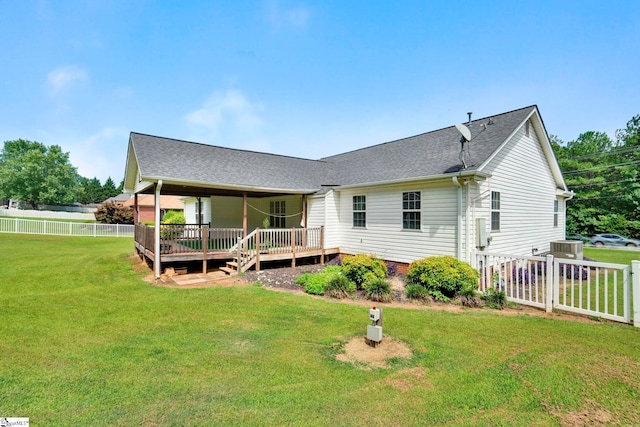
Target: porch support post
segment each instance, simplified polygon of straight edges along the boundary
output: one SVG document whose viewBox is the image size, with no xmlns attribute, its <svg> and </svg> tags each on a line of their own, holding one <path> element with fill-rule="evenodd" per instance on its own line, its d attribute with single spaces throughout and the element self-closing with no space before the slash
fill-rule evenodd
<svg viewBox="0 0 640 427">
<path fill-rule="evenodd" d="M 307 216 L 306 209 L 307 211 L 306 195 L 302 195 L 302 214 L 301 227 L 306 228 L 307 228 Z"/>
<path fill-rule="evenodd" d="M 135 193 L 134 198 L 134 223 L 140 223 L 139 209 L 138 204 L 138 193 Z"/>
<path fill-rule="evenodd" d="M 209 228 L 205 226 L 205 227 L 201 228 L 201 245 L 203 252 L 203 274 L 207 274 L 208 269 L 207 260 L 207 254 L 209 238 Z"/>
<path fill-rule="evenodd" d="M 154 270 L 156 279 L 160 279 L 161 269 L 160 239 L 160 223 L 161 219 L 160 214 L 160 197 L 162 185 L 163 184 L 162 180 L 158 180 L 157 184 L 156 184 L 154 200 L 155 214 L 154 225 L 155 223 L 154 232 Z"/>
<path fill-rule="evenodd" d="M 243 238 L 247 236 L 247 208 L 247 194 L 245 191 L 243 194 Z"/>
</svg>

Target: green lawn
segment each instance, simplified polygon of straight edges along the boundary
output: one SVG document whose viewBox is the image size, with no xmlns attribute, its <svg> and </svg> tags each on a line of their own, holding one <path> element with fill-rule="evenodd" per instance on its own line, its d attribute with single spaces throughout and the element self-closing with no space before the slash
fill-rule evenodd
<svg viewBox="0 0 640 427">
<path fill-rule="evenodd" d="M 0 245 L 0 417 L 29 417 L 32 426 L 229 425 L 450 425 L 558 426 L 593 420 L 610 425 L 640 425 L 640 329 L 611 323 L 583 323 L 529 316 L 504 316 L 488 310 L 468 310 L 461 313 L 393 308 L 385 309 L 385 333 L 408 343 L 415 355 L 410 361 L 394 360 L 392 369 L 361 370 L 333 358 L 344 342 L 364 334 L 369 311 L 364 307 L 275 292 L 254 286 L 199 289 L 173 289 L 152 286 L 142 281 L 127 258 L 133 246 L 131 239 L 49 237 L 1 234 Z"/>
</svg>

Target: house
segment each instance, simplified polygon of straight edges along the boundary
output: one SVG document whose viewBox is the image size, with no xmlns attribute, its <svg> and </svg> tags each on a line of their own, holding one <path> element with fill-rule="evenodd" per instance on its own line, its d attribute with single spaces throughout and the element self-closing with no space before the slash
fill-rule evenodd
<svg viewBox="0 0 640 427">
<path fill-rule="evenodd" d="M 567 189 L 536 105 L 464 123 L 470 134 L 470 143 L 460 136 L 465 127 L 453 126 L 316 160 L 306 159 L 213 146 L 135 133 L 130 135 L 124 185 L 126 190 L 135 194 L 185 195 L 185 216 L 190 223 L 211 223 L 211 227 L 240 227 L 244 235 L 268 221 L 271 228 L 323 227 L 323 246 L 344 254 L 373 253 L 386 260 L 405 264 L 427 256 L 449 254 L 474 265 L 477 249 L 523 255 L 548 251 L 551 241 L 565 239 L 565 202 L 574 194 Z"/>
<path fill-rule="evenodd" d="M 134 210 L 134 223 L 151 223 L 155 222 L 155 197 L 152 195 L 145 195 L 137 198 L 137 206 L 136 203 L 136 198 L 130 198 L 122 203 L 123 206 L 130 207 Z M 181 196 L 162 195 L 160 198 L 160 222 L 168 210 L 184 210 L 184 204 Z"/>
<path fill-rule="evenodd" d="M 127 201 L 131 198 L 130 194 L 121 193 L 121 194 L 111 197 L 108 198 L 101 203 L 113 203 L 119 205 L 121 205 Z"/>
</svg>

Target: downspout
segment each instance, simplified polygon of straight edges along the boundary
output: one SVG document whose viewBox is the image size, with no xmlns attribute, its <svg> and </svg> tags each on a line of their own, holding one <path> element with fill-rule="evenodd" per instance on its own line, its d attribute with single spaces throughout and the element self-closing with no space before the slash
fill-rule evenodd
<svg viewBox="0 0 640 427">
<path fill-rule="evenodd" d="M 466 199 L 465 214 L 466 218 L 465 222 L 466 232 L 466 252 L 467 252 L 465 261 L 470 264 L 472 259 L 471 236 L 471 219 L 470 202 L 469 204 L 470 198 L 470 186 L 468 185 L 468 181 L 465 181 L 466 190 L 465 201 Z"/>
<path fill-rule="evenodd" d="M 160 220 L 161 222 L 160 213 L 160 192 L 163 184 L 163 180 L 158 180 L 155 191 L 154 202 L 155 207 L 154 234 L 154 270 L 156 279 L 160 279 L 161 264 L 160 257 Z"/>
<path fill-rule="evenodd" d="M 462 188 L 460 183 L 457 177 L 453 175 L 452 179 L 453 183 L 457 188 L 457 227 L 456 232 L 457 234 L 456 239 L 457 245 L 456 254 L 456 258 L 460 260 L 462 255 L 462 241 L 461 237 L 462 221 Z"/>
</svg>

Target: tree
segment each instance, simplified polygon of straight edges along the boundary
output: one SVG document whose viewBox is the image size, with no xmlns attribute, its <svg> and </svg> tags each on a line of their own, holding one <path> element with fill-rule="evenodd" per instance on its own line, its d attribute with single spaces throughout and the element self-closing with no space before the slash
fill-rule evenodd
<svg viewBox="0 0 640 427">
<path fill-rule="evenodd" d="M 114 182 L 111 178 L 109 176 L 102 187 L 102 201 L 103 201 L 111 197 L 117 196 L 119 193 L 118 189 L 115 186 Z"/>
<path fill-rule="evenodd" d="M 70 204 L 76 201 L 79 179 L 76 169 L 69 162 L 69 153 L 64 153 L 59 145 L 46 146 L 39 142 L 20 139 L 12 141 L 5 141 L 0 157 L 0 196 L 28 202 L 36 210 L 39 204 Z"/>
<path fill-rule="evenodd" d="M 95 213 L 96 220 L 102 223 L 111 224 L 134 224 L 134 212 L 132 208 L 111 202 L 106 202 L 99 207 Z"/>
<path fill-rule="evenodd" d="M 568 187 L 576 192 L 576 197 L 567 203 L 567 230 L 587 234 L 603 232 L 615 232 L 631 236 L 640 236 L 640 139 L 640 114 L 631 119 L 627 124 L 627 129 L 616 131 L 616 141 L 611 140 L 605 133 L 592 131 L 582 133 L 576 140 L 568 142 L 566 146 L 555 136 L 550 137 L 554 151 L 564 175 Z"/>
<path fill-rule="evenodd" d="M 105 198 L 102 198 L 103 190 L 102 184 L 100 182 L 96 177 L 89 179 L 84 177 L 80 177 L 80 189 L 79 189 L 77 201 L 83 204 L 90 204 L 102 202 Z"/>
</svg>

